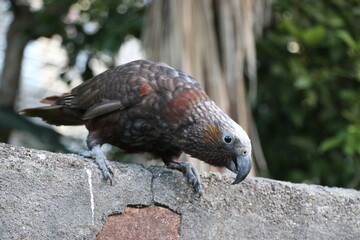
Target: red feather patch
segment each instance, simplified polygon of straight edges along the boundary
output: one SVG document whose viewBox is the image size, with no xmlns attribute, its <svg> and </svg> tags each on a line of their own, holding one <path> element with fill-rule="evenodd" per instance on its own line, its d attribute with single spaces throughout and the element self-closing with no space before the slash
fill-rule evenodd
<svg viewBox="0 0 360 240">
<path fill-rule="evenodd" d="M 151 86 L 147 83 L 144 83 L 140 88 L 140 95 L 143 96 L 147 95 L 148 91 L 150 87 Z"/>
<path fill-rule="evenodd" d="M 190 108 L 196 103 L 203 99 L 204 99 L 204 94 L 202 90 L 194 89 L 189 89 L 180 93 L 172 99 L 168 106 L 168 112 L 165 114 L 168 116 L 169 120 L 180 120 L 185 116 L 186 116 Z"/>
</svg>

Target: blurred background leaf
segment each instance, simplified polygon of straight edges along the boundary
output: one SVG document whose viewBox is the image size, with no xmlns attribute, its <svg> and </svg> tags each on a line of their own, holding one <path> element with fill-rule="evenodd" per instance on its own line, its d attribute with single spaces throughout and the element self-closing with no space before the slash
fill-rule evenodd
<svg viewBox="0 0 360 240">
<path fill-rule="evenodd" d="M 360 28 L 360 3 L 356 1 L 318 1 L 304 0 L 286 1 L 276 0 L 273 5 L 273 20 L 271 26 L 265 30 L 263 37 L 257 40 L 259 85 L 258 104 L 254 110 L 256 120 L 269 168 L 270 176 L 277 179 L 299 182 L 310 182 L 324 185 L 360 188 L 360 178 L 359 174 L 360 162 L 360 95 L 359 66 L 360 56 L 359 52 Z"/>
</svg>

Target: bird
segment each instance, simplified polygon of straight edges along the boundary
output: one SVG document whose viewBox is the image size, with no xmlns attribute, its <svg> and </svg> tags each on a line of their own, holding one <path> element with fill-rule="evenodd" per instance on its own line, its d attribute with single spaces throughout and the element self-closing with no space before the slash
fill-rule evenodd
<svg viewBox="0 0 360 240">
<path fill-rule="evenodd" d="M 199 174 L 191 163 L 178 161 L 182 152 L 214 166 L 227 168 L 236 174 L 236 178 L 232 184 L 237 184 L 246 178 L 252 166 L 251 148 L 251 142 L 245 130 L 220 109 L 193 77 L 164 63 L 145 60 L 136 60 L 131 62 L 109 69 L 75 87 L 69 92 L 58 95 L 52 95 L 44 98 L 40 102 L 48 105 L 39 107 L 25 109 L 20 112 L 23 116 L 34 117 L 39 117 L 49 124 L 56 125 L 85 125 L 88 131 L 86 142 L 89 151 L 84 151 L 82 155 L 93 158 L 101 171 L 104 179 L 112 183 L 113 171 L 100 147 L 106 143 L 122 149 L 126 153 L 149 153 L 156 159 L 161 159 L 167 168 L 180 170 L 197 193 L 203 193 Z"/>
</svg>

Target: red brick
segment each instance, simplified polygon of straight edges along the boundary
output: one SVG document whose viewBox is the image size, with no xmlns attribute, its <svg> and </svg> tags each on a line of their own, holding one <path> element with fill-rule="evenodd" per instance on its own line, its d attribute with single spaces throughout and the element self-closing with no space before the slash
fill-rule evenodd
<svg viewBox="0 0 360 240">
<path fill-rule="evenodd" d="M 96 240 L 162 240 L 175 240 L 179 239 L 180 215 L 166 208 L 155 206 L 150 206 L 143 208 L 136 208 L 128 207 L 122 214 L 109 216 L 106 221 L 100 233 L 97 235 Z"/>
</svg>

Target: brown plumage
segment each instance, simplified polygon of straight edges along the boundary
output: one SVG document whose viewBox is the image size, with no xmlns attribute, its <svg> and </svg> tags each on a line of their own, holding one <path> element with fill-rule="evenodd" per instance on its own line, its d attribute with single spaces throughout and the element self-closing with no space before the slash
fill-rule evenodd
<svg viewBox="0 0 360 240">
<path fill-rule="evenodd" d="M 222 111 L 216 105 L 206 94 L 197 81 L 185 73 L 176 70 L 162 63 L 156 63 L 144 60 L 139 60 L 113 68 L 102 73 L 74 88 L 69 93 L 65 93 L 60 96 L 48 96 L 40 102 L 51 104 L 48 106 L 22 110 L 24 116 L 40 117 L 49 124 L 60 125 L 77 125 L 84 124 L 89 131 L 87 144 L 105 178 L 111 180 L 112 172 L 108 165 L 105 157 L 100 148 L 101 144 L 108 143 L 118 147 L 129 153 L 149 152 L 157 158 L 161 158 L 168 167 L 181 170 L 199 193 L 202 191 L 199 175 L 191 164 L 176 161 L 183 151 L 214 166 L 226 167 L 237 174 L 234 184 L 242 181 L 250 171 L 251 165 L 251 146 L 250 141 L 245 131 Z"/>
</svg>

